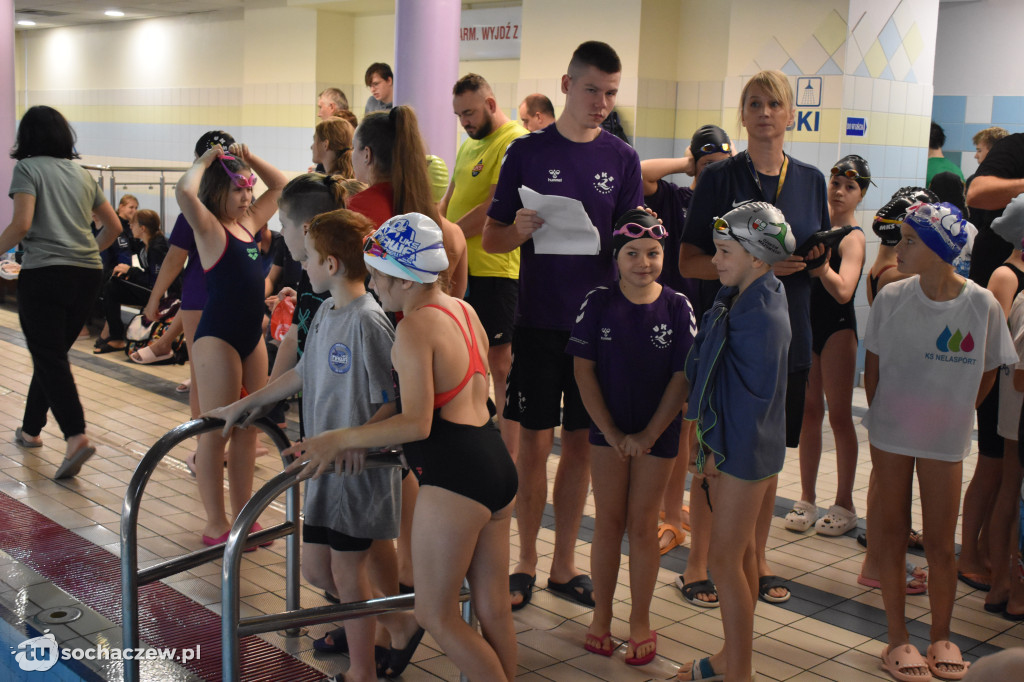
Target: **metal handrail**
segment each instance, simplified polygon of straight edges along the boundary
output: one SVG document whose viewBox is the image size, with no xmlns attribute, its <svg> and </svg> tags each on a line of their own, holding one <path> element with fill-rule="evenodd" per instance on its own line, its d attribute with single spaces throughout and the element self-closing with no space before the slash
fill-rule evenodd
<svg viewBox="0 0 1024 682">
<path fill-rule="evenodd" d="M 177 445 L 188 438 L 223 428 L 223 420 L 208 417 L 190 421 L 175 428 L 159 439 L 147 452 L 139 463 L 127 487 L 122 510 L 121 533 L 122 635 L 124 648 L 139 648 L 139 628 L 138 595 L 139 587 L 222 557 L 226 551 L 226 546 L 205 548 L 155 565 L 140 571 L 138 567 L 138 518 L 141 499 L 147 484 L 160 461 Z M 268 540 L 287 536 L 286 547 L 286 602 L 290 611 L 299 607 L 299 550 L 297 533 L 299 514 L 299 496 L 296 490 L 289 489 L 286 505 L 286 522 L 247 536 L 244 542 L 245 546 L 255 546 Z M 291 444 L 288 438 L 277 426 L 267 419 L 261 419 L 254 424 L 270 437 L 274 445 L 282 452 Z M 124 681 L 137 682 L 139 678 L 138 660 L 124 660 Z M 282 456 L 283 465 L 290 463 Z"/>
<path fill-rule="evenodd" d="M 170 166 L 119 166 L 88 164 L 81 164 L 84 169 L 100 172 L 99 183 L 100 187 L 104 189 L 104 173 L 109 172 L 111 180 L 109 187 L 109 199 L 112 205 L 117 205 L 116 194 L 116 173 L 121 171 L 128 172 L 160 172 L 159 181 L 154 184 L 159 184 L 159 214 L 162 225 L 166 225 L 166 203 L 165 194 L 167 186 L 166 173 L 185 173 L 191 166 L 174 167 Z M 119 184 L 123 186 L 134 185 L 140 186 L 144 185 L 152 187 L 153 182 L 128 182 Z"/>
<path fill-rule="evenodd" d="M 415 594 L 399 595 L 336 605 L 297 609 L 288 602 L 288 610 L 282 613 L 241 618 L 239 573 L 244 549 L 252 543 L 246 533 L 267 506 L 284 491 L 292 492 L 300 482 L 299 477 L 308 463 L 292 472 L 284 471 L 275 476 L 254 494 L 238 513 L 227 540 L 222 567 L 221 632 L 222 679 L 229 682 L 240 679 L 240 637 L 283 629 L 342 621 L 414 608 Z M 403 465 L 399 451 L 392 449 L 367 456 L 366 468 L 394 467 Z M 465 582 L 458 599 L 463 603 L 463 616 L 467 623 L 474 624 L 470 600 L 470 592 Z"/>
</svg>

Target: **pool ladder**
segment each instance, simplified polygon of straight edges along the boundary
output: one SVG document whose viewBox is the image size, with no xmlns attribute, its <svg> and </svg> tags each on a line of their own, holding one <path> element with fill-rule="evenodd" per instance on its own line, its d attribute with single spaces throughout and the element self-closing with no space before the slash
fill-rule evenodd
<svg viewBox="0 0 1024 682">
<path fill-rule="evenodd" d="M 175 446 L 192 437 L 224 427 L 223 419 L 201 418 L 177 426 L 158 440 L 143 457 L 130 480 L 125 495 L 121 520 L 122 635 L 124 648 L 139 648 L 139 588 L 223 557 L 221 580 L 222 587 L 221 630 L 222 658 L 222 680 L 235 682 L 241 678 L 239 638 L 283 629 L 285 636 L 299 637 L 303 626 L 320 624 L 414 609 L 414 593 L 364 601 L 302 609 L 300 603 L 299 492 L 296 488 L 302 469 L 277 474 L 255 493 L 238 514 L 225 544 L 195 551 L 140 570 L 138 566 L 138 516 L 142 495 L 158 464 Z M 240 618 L 240 571 L 243 551 L 248 547 L 282 537 L 286 538 L 286 612 Z M 265 510 L 283 491 L 286 495 L 286 522 L 251 534 L 245 533 Z M 399 451 L 392 449 L 367 455 L 366 468 L 403 466 Z M 270 420 L 262 419 L 253 424 L 269 437 L 280 453 L 290 446 L 287 436 Z M 475 628 L 468 588 L 465 584 L 459 595 L 463 618 Z M 124 661 L 124 682 L 140 682 L 138 660 Z M 287 466 L 291 459 L 282 456 L 282 466 Z"/>
</svg>

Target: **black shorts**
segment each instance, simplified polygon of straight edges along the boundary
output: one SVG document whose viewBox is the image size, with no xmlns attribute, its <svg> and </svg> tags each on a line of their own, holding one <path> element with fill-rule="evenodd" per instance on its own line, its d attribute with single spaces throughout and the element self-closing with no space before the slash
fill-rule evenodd
<svg viewBox="0 0 1024 682">
<path fill-rule="evenodd" d="M 466 296 L 465 300 L 474 308 L 487 334 L 491 347 L 511 343 L 514 325 L 515 310 L 518 298 L 518 280 L 509 278 L 469 276 Z"/>
<path fill-rule="evenodd" d="M 307 543 L 325 545 L 329 545 L 332 550 L 342 552 L 356 552 L 369 550 L 372 544 L 372 539 L 356 538 L 326 527 L 314 526 L 303 523 L 302 530 L 302 540 Z"/>
<path fill-rule="evenodd" d="M 997 371 L 996 380 L 991 389 L 976 411 L 977 416 L 978 450 L 980 456 L 996 459 L 1002 458 L 1004 453 L 1003 438 L 998 435 L 998 408 L 1000 375 Z"/>
<path fill-rule="evenodd" d="M 786 412 L 786 445 L 790 448 L 798 447 L 800 438 L 809 370 L 805 369 L 789 373 L 787 377 Z"/>
<path fill-rule="evenodd" d="M 574 358 L 565 352 L 571 332 L 522 327 L 515 327 L 512 339 L 512 363 L 508 379 L 503 417 L 518 422 L 522 427 L 534 430 L 553 428 L 560 425 L 566 430 L 589 428 L 590 420 L 582 401 L 574 376 Z"/>
</svg>

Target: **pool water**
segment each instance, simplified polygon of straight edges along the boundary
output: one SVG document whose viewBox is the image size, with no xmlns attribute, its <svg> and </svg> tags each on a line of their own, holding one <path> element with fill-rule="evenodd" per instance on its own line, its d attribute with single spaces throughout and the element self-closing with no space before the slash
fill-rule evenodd
<svg viewBox="0 0 1024 682">
<path fill-rule="evenodd" d="M 53 681 L 68 682 L 102 682 L 102 678 L 79 661 L 69 660 L 60 660 L 59 648 L 54 640 L 27 623 L 18 623 L 17 617 L 7 609 L 0 605 L 0 682 L 16 681 L 33 682 L 49 682 Z"/>
</svg>

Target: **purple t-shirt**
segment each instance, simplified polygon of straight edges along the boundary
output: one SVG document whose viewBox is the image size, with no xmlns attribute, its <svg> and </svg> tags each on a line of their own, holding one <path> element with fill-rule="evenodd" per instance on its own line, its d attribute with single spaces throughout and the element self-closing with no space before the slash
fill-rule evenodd
<svg viewBox="0 0 1024 682">
<path fill-rule="evenodd" d="M 614 263 L 611 255 L 612 227 L 619 216 L 643 203 L 639 158 L 634 150 L 612 134 L 602 131 L 595 140 L 587 143 L 572 142 L 558 132 L 555 123 L 546 128 L 515 140 L 507 149 L 488 216 L 500 222 L 511 225 L 521 204 L 518 189 L 524 185 L 542 194 L 570 197 L 581 201 L 591 220 L 600 233 L 601 251 L 594 256 L 535 254 L 532 239 L 522 244 L 516 326 L 569 331 L 579 304 L 587 292 L 598 286 L 611 284 L 614 278 Z"/>
<path fill-rule="evenodd" d="M 592 290 L 581 305 L 566 350 L 568 354 L 596 362 L 596 375 L 604 398 L 616 426 L 625 433 L 635 433 L 644 429 L 657 409 L 673 373 L 684 370 L 685 362 L 697 331 L 696 321 L 689 299 L 664 285 L 660 297 L 650 304 L 634 304 L 625 297 L 617 284 Z M 673 456 L 678 447 L 678 426 L 681 421 L 681 413 L 673 420 L 675 437 L 662 445 L 671 451 L 659 456 Z M 590 443 L 604 444 L 603 436 L 592 423 L 590 433 Z"/>
<path fill-rule="evenodd" d="M 204 272 L 201 265 L 197 249 L 193 230 L 183 214 L 179 214 L 169 237 L 169 244 L 180 248 L 188 252 L 188 259 L 182 279 L 181 310 L 203 310 L 207 297 Z"/>
</svg>

